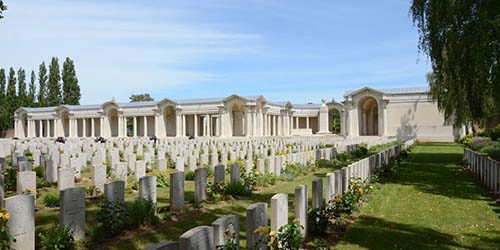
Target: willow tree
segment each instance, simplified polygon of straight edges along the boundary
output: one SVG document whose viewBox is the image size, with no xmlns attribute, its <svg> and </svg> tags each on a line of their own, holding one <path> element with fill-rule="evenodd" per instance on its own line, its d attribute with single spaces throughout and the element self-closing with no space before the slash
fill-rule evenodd
<svg viewBox="0 0 500 250">
<path fill-rule="evenodd" d="M 471 122 L 481 122 L 488 118 L 499 114 L 500 109 L 500 0 L 474 0 L 468 1 L 446 0 L 413 0 L 410 11 L 420 36 L 418 49 L 429 56 L 432 67 L 432 72 L 428 77 L 428 81 L 432 98 L 437 101 L 439 109 L 444 112 L 446 118 L 452 121 L 456 127 Z"/>
</svg>

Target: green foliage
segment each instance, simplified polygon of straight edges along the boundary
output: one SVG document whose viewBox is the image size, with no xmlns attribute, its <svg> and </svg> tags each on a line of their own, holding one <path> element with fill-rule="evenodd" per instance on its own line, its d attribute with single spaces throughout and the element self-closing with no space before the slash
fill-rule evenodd
<svg viewBox="0 0 500 250">
<path fill-rule="evenodd" d="M 185 180 L 192 181 L 195 179 L 195 171 L 189 170 L 185 172 Z"/>
<path fill-rule="evenodd" d="M 478 152 L 480 152 L 486 154 L 493 159 L 500 161 L 500 147 L 488 146 L 484 147 Z"/>
<path fill-rule="evenodd" d="M 9 231 L 9 226 L 8 228 L 7 223 L 10 218 L 10 213 L 4 208 L 0 208 L 0 249 L 10 249 L 10 244 L 15 240 Z"/>
<path fill-rule="evenodd" d="M 292 223 L 288 223 L 280 227 L 275 238 L 271 236 L 270 246 L 271 244 L 272 249 L 294 250 L 298 250 L 302 248 L 304 236 L 300 232 L 302 227 L 296 220 Z"/>
<path fill-rule="evenodd" d="M 44 169 L 40 166 L 38 166 L 33 169 L 36 173 L 36 176 L 40 178 L 43 178 L 44 176 Z"/>
<path fill-rule="evenodd" d="M 473 135 L 471 134 L 465 136 L 460 138 L 457 142 L 470 147 L 472 145 L 473 139 Z"/>
<path fill-rule="evenodd" d="M 34 70 L 32 70 L 31 73 L 29 88 L 28 93 L 27 100 L 27 104 L 25 104 L 29 107 L 34 107 L 34 106 L 36 102 L 36 78 Z"/>
<path fill-rule="evenodd" d="M 445 114 L 445 118 L 453 121 L 455 126 L 466 124 L 472 121 L 480 121 L 492 115 L 497 115 L 500 108 L 500 58 L 498 46 L 500 27 L 499 17 L 500 13 L 500 1 L 454 1 L 432 0 L 413 0 L 410 11 L 420 36 L 419 43 L 419 49 L 428 55 L 432 64 L 432 73 L 428 77 L 431 96 L 438 104 L 438 108 Z"/>
<path fill-rule="evenodd" d="M 235 181 L 237 182 L 230 183 L 226 185 L 225 190 L 225 194 L 235 196 L 250 196 L 252 192 L 249 186 L 246 186 L 243 182 L 239 181 Z"/>
<path fill-rule="evenodd" d="M 127 225 L 129 218 L 127 211 L 127 204 L 120 202 L 116 202 L 104 201 L 100 206 L 100 208 L 96 215 L 96 219 L 101 224 L 103 231 L 110 234 L 112 236 L 117 235 L 125 229 Z"/>
<path fill-rule="evenodd" d="M 273 174 L 269 174 L 267 173 L 263 174 L 259 172 L 256 172 L 256 181 L 255 186 L 264 187 L 266 187 L 270 185 L 275 185 L 277 180 L 276 176 Z"/>
<path fill-rule="evenodd" d="M 6 118 L 6 122 L 7 128 L 12 128 L 13 126 L 13 120 L 12 115 L 18 107 L 18 103 L 16 91 L 16 75 L 14 69 L 11 67 L 9 70 L 8 84 L 6 94 L 3 105 L 7 106 L 6 107 L 6 110 L 8 115 L 3 118 Z"/>
<path fill-rule="evenodd" d="M 332 129 L 334 134 L 338 134 L 340 133 L 340 129 L 341 119 L 339 110 L 335 109 L 333 109 L 333 110 L 330 117 Z"/>
<path fill-rule="evenodd" d="M 37 176 L 36 179 L 36 187 L 39 188 L 43 188 L 50 187 L 53 185 L 49 182 L 48 182 Z"/>
<path fill-rule="evenodd" d="M 323 206 L 319 208 L 313 208 L 309 209 L 308 214 L 308 231 L 311 235 L 316 236 L 323 236 L 327 234 L 328 227 L 330 222 L 330 219 L 328 211 L 326 210 L 324 206 Z"/>
<path fill-rule="evenodd" d="M 145 94 L 134 94 L 129 97 L 130 101 L 131 102 L 135 102 L 150 101 L 154 101 L 154 99 L 147 93 L 143 93 Z"/>
<path fill-rule="evenodd" d="M 61 87 L 60 84 L 61 79 L 58 58 L 53 56 L 50 64 L 49 67 L 49 75 L 47 89 L 48 87 L 47 100 L 48 106 L 56 106 L 62 103 Z"/>
<path fill-rule="evenodd" d="M 168 173 L 165 169 L 164 171 L 158 170 L 153 170 L 153 172 L 152 174 L 157 177 L 157 187 L 169 187 L 170 178 Z"/>
<path fill-rule="evenodd" d="M 291 162 L 293 163 L 286 164 L 286 168 L 284 169 L 282 173 L 288 173 L 293 175 L 296 177 L 305 175 L 308 173 L 308 169 L 307 165 L 299 164 L 300 163 Z"/>
<path fill-rule="evenodd" d="M 361 158 L 367 155 L 368 151 L 367 145 L 362 143 L 363 144 L 359 144 L 359 145 L 355 150 L 351 152 L 351 155 L 355 158 Z"/>
<path fill-rule="evenodd" d="M 45 107 L 48 105 L 47 98 L 47 91 L 48 93 L 47 84 L 48 77 L 47 74 L 47 69 L 44 62 L 41 62 L 43 63 L 39 66 L 38 79 L 39 84 L 38 101 L 38 106 L 41 107 Z"/>
<path fill-rule="evenodd" d="M 59 195 L 51 193 L 49 193 L 44 196 L 43 200 L 45 207 L 49 207 L 50 208 L 55 207 L 59 207 L 60 202 L 60 198 Z"/>
<path fill-rule="evenodd" d="M 41 244 L 45 249 L 50 250 L 65 250 L 74 248 L 74 239 L 70 230 L 72 229 L 59 225 L 54 228 L 48 230 L 44 233 L 39 234 L 41 240 Z"/>
<path fill-rule="evenodd" d="M 251 189 L 256 186 L 257 182 L 257 177 L 255 173 L 255 170 L 253 170 L 248 173 L 247 174 L 243 172 L 241 175 L 241 180 L 243 184 Z"/>
<path fill-rule="evenodd" d="M 126 213 L 128 214 L 129 218 L 129 225 L 132 227 L 143 226 L 147 226 L 155 224 L 159 222 L 159 218 L 156 215 L 156 210 L 155 206 L 152 201 L 145 199 L 137 199 L 128 205 Z"/>
<path fill-rule="evenodd" d="M 329 244 L 325 239 L 319 238 L 315 238 L 311 243 L 312 249 L 315 250 L 328 250 L 330 249 Z"/>
<path fill-rule="evenodd" d="M 226 230 L 224 234 L 225 234 L 225 238 L 226 240 L 223 245 L 216 246 L 216 249 L 219 250 L 239 250 L 240 248 L 238 240 L 237 242 L 237 237 L 236 233 L 232 233 L 228 230 Z"/>
<path fill-rule="evenodd" d="M 334 168 L 334 166 L 332 162 L 323 158 L 316 160 L 315 165 L 318 168 Z"/>
<path fill-rule="evenodd" d="M 17 96 L 18 102 L 18 106 L 22 107 L 26 107 L 27 102 L 27 98 L 26 79 L 26 74 L 24 69 L 20 68 L 17 73 L 18 73 L 18 92 Z"/>
<path fill-rule="evenodd" d="M 6 9 L 7 11 L 7 6 L 4 4 L 2 0 L 0 0 L 0 19 L 4 18 L 3 13 Z"/>
<path fill-rule="evenodd" d="M 79 105 L 79 101 L 81 97 L 80 88 L 78 82 L 77 76 L 76 75 L 74 63 L 71 59 L 67 57 L 63 64 L 62 78 L 63 86 L 63 91 L 62 96 L 64 104 L 73 105 Z"/>
<path fill-rule="evenodd" d="M 4 186 L 5 190 L 10 191 L 16 191 L 17 187 L 17 177 L 16 170 L 10 167 L 9 167 L 4 170 L 5 171 L 4 176 Z"/>
<path fill-rule="evenodd" d="M 499 141 L 500 137 L 500 124 L 495 127 L 485 131 L 482 134 L 481 132 L 481 136 L 483 136 L 491 138 L 491 140 L 495 141 Z"/>
</svg>

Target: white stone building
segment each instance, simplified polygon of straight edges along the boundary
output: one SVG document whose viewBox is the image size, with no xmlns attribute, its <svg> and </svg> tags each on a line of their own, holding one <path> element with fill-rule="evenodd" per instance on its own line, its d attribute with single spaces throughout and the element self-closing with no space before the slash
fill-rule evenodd
<svg viewBox="0 0 500 250">
<path fill-rule="evenodd" d="M 119 137 L 136 136 L 183 137 L 280 136 L 327 134 L 332 134 L 332 118 L 334 110 L 340 111 L 340 129 L 339 134 L 347 136 L 374 136 L 406 138 L 413 137 L 423 140 L 449 141 L 460 135 L 459 131 L 444 123 L 443 115 L 437 110 L 437 105 L 427 98 L 427 88 L 404 88 L 379 90 L 366 87 L 359 90 L 346 93 L 344 104 L 322 100 L 323 104 L 293 104 L 289 102 L 272 102 L 261 96 L 246 96 L 232 95 L 225 98 L 213 98 L 178 100 L 165 99 L 158 101 L 119 103 L 112 100 L 99 105 L 62 105 L 55 107 L 33 108 L 19 108 L 14 114 L 16 138 L 34 137 Z"/>
</svg>

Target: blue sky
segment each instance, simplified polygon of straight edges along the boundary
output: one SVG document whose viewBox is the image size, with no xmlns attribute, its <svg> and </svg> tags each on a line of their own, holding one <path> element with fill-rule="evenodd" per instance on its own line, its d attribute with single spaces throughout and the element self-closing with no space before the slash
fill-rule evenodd
<svg viewBox="0 0 500 250">
<path fill-rule="evenodd" d="M 62 62 L 67 55 L 74 60 L 82 91 L 82 104 L 102 103 L 114 97 L 119 101 L 127 101 L 132 93 L 151 93 L 156 100 L 166 97 L 176 99 L 225 96 L 235 93 L 243 95 L 262 95 L 273 101 L 289 100 L 295 103 L 318 102 L 323 98 L 341 100 L 344 91 L 366 86 L 377 88 L 426 85 L 425 74 L 430 71 L 430 64 L 425 56 L 419 53 L 417 48 L 418 34 L 408 14 L 410 1 L 396 0 L 372 1 L 274 1 L 268 0 L 226 1 L 128 1 L 4 0 L 9 7 L 0 23 L 0 67 L 20 67 L 37 70 L 42 61 L 49 62 L 52 56 L 58 56 Z"/>
</svg>

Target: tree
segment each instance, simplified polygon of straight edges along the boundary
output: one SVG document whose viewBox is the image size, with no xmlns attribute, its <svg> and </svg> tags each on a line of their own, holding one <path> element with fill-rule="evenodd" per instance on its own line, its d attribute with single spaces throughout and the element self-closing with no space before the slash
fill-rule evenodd
<svg viewBox="0 0 500 250">
<path fill-rule="evenodd" d="M 7 10 L 7 6 L 4 4 L 2 0 L 0 0 L 0 19 L 4 18 L 3 13 L 3 11 Z"/>
<path fill-rule="evenodd" d="M 151 94 L 146 93 L 144 94 L 134 94 L 129 97 L 130 101 L 130 102 L 134 102 L 149 101 L 154 101 L 154 99 L 149 95 Z"/>
<path fill-rule="evenodd" d="M 0 71 L 0 105 L 3 106 L 3 101 L 5 96 L 6 84 L 6 78 L 5 69 L 1 68 Z"/>
<path fill-rule="evenodd" d="M 26 74 L 24 69 L 20 68 L 17 73 L 18 73 L 18 86 L 17 103 L 19 107 L 23 107 L 26 106 L 27 102 L 26 82 Z"/>
<path fill-rule="evenodd" d="M 331 122 L 333 133 L 338 134 L 340 133 L 341 119 L 339 110 L 335 109 L 333 109 L 332 112 Z"/>
<path fill-rule="evenodd" d="M 31 73 L 30 83 L 29 87 L 28 96 L 28 101 L 26 105 L 30 107 L 32 107 L 35 105 L 36 101 L 36 85 L 35 87 L 36 78 L 34 70 L 32 70 Z"/>
<path fill-rule="evenodd" d="M 80 89 L 77 78 L 74 63 L 68 56 L 63 64 L 62 78 L 63 84 L 63 103 L 73 105 L 79 105 L 79 101 L 81 97 Z"/>
<path fill-rule="evenodd" d="M 53 57 L 49 66 L 49 72 L 48 87 L 47 100 L 48 106 L 55 106 L 60 105 L 62 101 L 61 92 L 60 80 L 61 80 L 59 65 L 57 57 Z"/>
<path fill-rule="evenodd" d="M 47 100 L 47 70 L 44 62 L 42 62 L 42 63 L 39 67 L 39 75 L 38 79 L 39 83 L 38 104 L 39 107 L 45 107 L 48 105 Z"/>
<path fill-rule="evenodd" d="M 410 11 L 420 36 L 419 43 L 419 49 L 430 57 L 433 72 L 427 77 L 430 88 L 430 95 L 438 104 L 438 108 L 443 111 L 447 119 L 451 118 L 454 125 L 458 126 L 472 122 L 481 122 L 488 118 L 499 114 L 500 98 L 500 1 L 496 0 L 472 1 L 432 0 L 413 0 Z"/>
<path fill-rule="evenodd" d="M 9 71 L 8 85 L 4 103 L 6 107 L 7 111 L 7 114 L 5 118 L 6 122 L 6 128 L 12 128 L 13 126 L 13 121 L 12 117 L 16 109 L 18 108 L 16 92 L 16 74 L 15 70 L 11 67 Z"/>
</svg>

